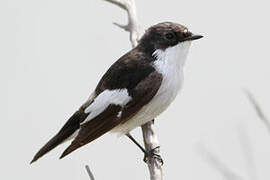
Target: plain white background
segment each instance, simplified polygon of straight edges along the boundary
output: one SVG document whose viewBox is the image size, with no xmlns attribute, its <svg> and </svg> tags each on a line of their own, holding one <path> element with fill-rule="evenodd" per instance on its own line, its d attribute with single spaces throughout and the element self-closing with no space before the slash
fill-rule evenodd
<svg viewBox="0 0 270 180">
<path fill-rule="evenodd" d="M 80 0 L 76 1 L 64 0 L 0 0 L 0 77 L 1 83 L 0 104 L 1 110 L 0 179 L 89 179 L 83 166 L 88 163 L 97 180 L 112 179 L 149 179 L 147 167 L 142 161 L 143 155 L 127 138 L 117 138 L 111 134 L 107 134 L 94 142 L 78 150 L 62 160 L 57 159 L 68 144 L 59 147 L 34 164 L 29 165 L 30 160 L 40 147 L 57 132 L 69 117 L 86 99 L 94 89 L 98 81 L 107 68 L 122 55 L 131 48 L 127 33 L 112 25 L 112 22 L 126 23 L 126 13 L 117 7 L 101 0 Z M 212 180 L 223 179 L 222 174 L 209 164 L 200 152 L 201 146 L 216 154 L 230 169 L 246 179 L 270 179 L 270 136 L 265 126 L 261 122 L 242 91 L 245 87 L 254 93 L 266 113 L 270 114 L 269 81 L 270 74 L 269 67 L 270 63 L 269 46 L 270 37 L 269 10 L 269 2 L 265 0 L 250 1 L 244 0 L 228 0 L 224 1 L 208 0 L 169 1 L 137 0 L 138 17 L 143 29 L 162 21 L 173 21 L 188 26 L 191 31 L 202 34 L 204 38 L 192 44 L 185 70 L 185 81 L 184 88 L 169 109 L 156 119 L 156 129 L 159 136 L 164 164 L 165 179 L 205 179 Z M 142 140 L 139 128 L 132 132 L 137 139 Z"/>
</svg>

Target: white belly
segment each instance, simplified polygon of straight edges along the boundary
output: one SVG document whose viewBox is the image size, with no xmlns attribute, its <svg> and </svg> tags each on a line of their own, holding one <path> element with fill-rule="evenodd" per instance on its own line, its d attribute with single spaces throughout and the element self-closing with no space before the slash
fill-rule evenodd
<svg viewBox="0 0 270 180">
<path fill-rule="evenodd" d="M 177 73 L 179 74 L 175 74 L 172 78 L 174 79 L 164 79 L 161 86 L 159 90 L 152 100 L 139 111 L 135 116 L 125 123 L 117 127 L 115 130 L 121 134 L 125 134 L 135 128 L 144 124 L 149 121 L 150 121 L 155 118 L 168 108 L 168 107 L 175 98 L 181 87 L 183 80 L 183 78 L 182 73 Z"/>
<path fill-rule="evenodd" d="M 188 51 L 190 44 L 189 42 L 185 43 L 187 44 L 183 43 L 174 47 L 171 47 L 171 49 L 161 50 L 157 50 L 153 55 L 158 59 L 152 64 L 158 72 L 162 74 L 163 78 L 161 85 L 157 93 L 150 102 L 143 107 L 136 115 L 125 123 L 113 129 L 113 132 L 117 132 L 120 135 L 126 134 L 133 129 L 144 124 L 149 121 L 155 118 L 168 108 L 171 103 L 176 97 L 183 84 L 183 67 Z"/>
</svg>

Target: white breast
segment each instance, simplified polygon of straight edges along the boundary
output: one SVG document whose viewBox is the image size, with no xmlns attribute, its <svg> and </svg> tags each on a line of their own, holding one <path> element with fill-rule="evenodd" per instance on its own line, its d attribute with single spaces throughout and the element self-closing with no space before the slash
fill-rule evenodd
<svg viewBox="0 0 270 180">
<path fill-rule="evenodd" d="M 125 134 L 135 128 L 155 118 L 167 109 L 167 108 L 175 98 L 181 88 L 183 81 L 183 68 L 188 52 L 191 42 L 184 42 L 174 46 L 168 48 L 164 50 L 157 50 L 152 54 L 156 59 L 153 64 L 154 68 L 160 73 L 162 74 L 163 78 L 161 85 L 157 93 L 151 101 L 146 105 L 130 120 L 114 129 L 113 132 L 117 132 L 121 135 Z"/>
</svg>

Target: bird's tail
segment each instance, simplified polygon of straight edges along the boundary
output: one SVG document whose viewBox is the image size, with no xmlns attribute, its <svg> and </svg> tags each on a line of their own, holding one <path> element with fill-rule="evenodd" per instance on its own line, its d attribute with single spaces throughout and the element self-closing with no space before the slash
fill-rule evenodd
<svg viewBox="0 0 270 180">
<path fill-rule="evenodd" d="M 34 162 L 47 153 L 53 149 L 60 144 L 67 138 L 65 134 L 61 133 L 56 135 L 47 142 L 36 154 L 33 159 L 30 163 L 30 164 Z"/>
<path fill-rule="evenodd" d="M 44 145 L 36 154 L 30 164 L 36 161 L 41 157 L 53 149 L 57 146 L 62 143 L 74 134 L 76 130 L 78 130 L 80 126 L 80 120 L 84 118 L 83 116 L 85 116 L 84 112 L 80 110 L 78 110 L 66 123 L 59 132 Z"/>
</svg>

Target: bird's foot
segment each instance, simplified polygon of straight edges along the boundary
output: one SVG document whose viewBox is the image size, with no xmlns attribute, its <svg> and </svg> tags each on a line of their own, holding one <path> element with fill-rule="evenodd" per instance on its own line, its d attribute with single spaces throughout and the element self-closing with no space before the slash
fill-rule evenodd
<svg viewBox="0 0 270 180">
<path fill-rule="evenodd" d="M 159 154 L 158 155 L 160 146 L 158 146 L 154 148 L 149 151 L 146 152 L 143 161 L 144 159 L 145 164 L 146 163 L 152 158 L 157 159 L 160 163 L 162 166 L 164 163 L 164 162 L 160 155 Z"/>
</svg>

